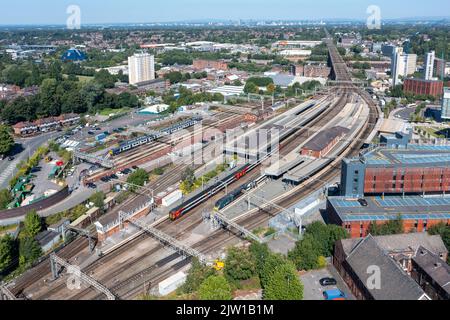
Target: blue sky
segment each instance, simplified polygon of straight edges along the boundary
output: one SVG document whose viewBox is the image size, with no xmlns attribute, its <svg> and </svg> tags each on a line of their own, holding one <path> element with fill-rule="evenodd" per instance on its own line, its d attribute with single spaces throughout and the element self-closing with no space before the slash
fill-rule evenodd
<svg viewBox="0 0 450 320">
<path fill-rule="evenodd" d="M 381 7 L 382 18 L 390 18 L 450 16 L 450 1 L 446 0 L 287 0 L 68 0 L 15 0 L 2 3 L 0 24 L 65 24 L 67 19 L 66 8 L 71 4 L 76 4 L 80 6 L 82 14 L 82 23 L 141 22 L 160 22 L 202 19 L 291 19 L 296 20 L 330 18 L 352 18 L 363 19 L 367 17 L 366 10 L 368 6 L 373 4 Z"/>
</svg>

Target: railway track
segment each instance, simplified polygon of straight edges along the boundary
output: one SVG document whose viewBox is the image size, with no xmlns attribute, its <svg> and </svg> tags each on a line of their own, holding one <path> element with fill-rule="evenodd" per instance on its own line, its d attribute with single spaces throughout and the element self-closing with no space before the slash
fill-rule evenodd
<svg viewBox="0 0 450 320">
<path fill-rule="evenodd" d="M 157 283 L 159 279 L 163 280 L 171 273 L 181 268 L 190 262 L 186 260 L 158 272 L 156 266 L 151 266 L 127 278 L 121 282 L 111 287 L 122 298 L 129 298 L 140 292 L 140 279 L 145 282 Z M 201 223 L 202 219 L 198 217 L 198 213 L 202 211 L 202 207 L 195 210 L 196 214 L 190 214 L 183 219 L 173 222 L 164 222 L 156 227 L 170 234 L 175 229 L 178 238 L 182 238 L 193 230 Z M 199 243 L 193 245 L 193 247 L 205 253 L 213 251 L 233 241 L 238 239 L 229 232 L 217 231 Z M 253 216 L 248 217 L 239 221 L 243 226 L 251 229 L 266 223 L 270 218 L 276 214 L 276 210 L 265 210 L 265 215 L 259 215 L 257 219 Z M 287 199 L 283 200 L 281 204 L 286 206 L 291 202 L 295 203 L 299 198 L 308 194 L 315 188 L 320 188 L 324 185 L 316 180 L 301 192 L 291 196 Z M 157 245 L 154 249 L 144 254 L 142 258 L 131 261 L 125 266 L 120 267 L 114 274 L 116 276 L 130 267 L 155 253 L 159 250 L 164 250 L 162 246 Z M 128 244 L 118 249 L 106 257 L 109 261 L 113 261 L 116 257 L 125 252 L 132 246 L 142 241 L 141 236 Z M 333 166 L 331 170 L 327 171 L 326 176 L 336 176 L 340 170 L 340 166 Z M 163 266 L 179 257 L 175 254 L 163 259 L 168 263 L 164 264 L 157 262 L 158 266 Z M 98 262 L 89 267 L 88 271 L 101 266 L 107 262 Z M 134 282 L 137 289 L 126 289 L 129 282 Z M 359 151 L 360 147 L 353 147 L 349 152 L 354 152 Z M 296 139 L 294 139 L 286 145 L 294 144 Z M 110 281 L 115 276 L 111 276 L 105 280 Z M 102 298 L 97 293 L 94 298 Z M 252 178 L 257 174 L 248 176 Z M 364 132 L 371 131 L 367 128 Z M 303 134 L 298 134 L 299 139 Z M 142 238 L 148 238 L 144 234 Z M 80 292 L 79 298 L 83 297 Z M 369 120 L 372 123 L 377 122 Z M 320 125 L 320 120 L 317 125 Z M 179 228 L 182 228 L 181 233 Z"/>
</svg>

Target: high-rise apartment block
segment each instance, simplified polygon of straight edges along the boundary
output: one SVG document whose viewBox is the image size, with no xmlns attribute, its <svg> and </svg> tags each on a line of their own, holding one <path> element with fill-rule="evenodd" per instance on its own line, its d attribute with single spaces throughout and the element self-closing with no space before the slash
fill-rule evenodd
<svg viewBox="0 0 450 320">
<path fill-rule="evenodd" d="M 155 75 L 154 56 L 147 53 L 143 53 L 141 54 L 136 54 L 128 58 L 129 76 L 129 84 L 134 85 L 143 82 L 155 79 Z"/>
</svg>

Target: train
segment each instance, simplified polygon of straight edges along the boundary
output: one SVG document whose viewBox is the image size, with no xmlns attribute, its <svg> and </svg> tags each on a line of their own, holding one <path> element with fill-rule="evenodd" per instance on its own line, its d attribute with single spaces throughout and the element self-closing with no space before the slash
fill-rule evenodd
<svg viewBox="0 0 450 320">
<path fill-rule="evenodd" d="M 150 134 L 131 140 L 125 142 L 120 144 L 118 148 L 115 148 L 110 151 L 110 156 L 116 156 L 122 153 L 138 147 L 142 145 L 151 143 L 164 136 L 169 135 L 173 133 L 190 127 L 202 121 L 202 117 L 197 116 L 182 122 L 174 125 L 168 128 L 163 129 L 158 132 L 154 134 Z"/>
<path fill-rule="evenodd" d="M 257 183 L 254 181 L 251 182 L 242 186 L 231 192 L 227 195 L 221 199 L 217 201 L 213 209 L 217 212 L 228 206 L 230 204 L 236 200 L 245 192 L 247 192 L 256 187 Z"/>
<path fill-rule="evenodd" d="M 192 198 L 170 211 L 169 218 L 172 222 L 181 218 L 187 213 L 205 201 L 218 193 L 229 185 L 239 180 L 246 175 L 256 168 L 264 161 L 270 156 L 270 153 L 259 160 L 251 164 L 248 164 L 244 166 L 239 168 L 235 173 L 231 174 L 225 178 L 211 186 Z M 248 187 L 249 183 L 244 186 Z"/>
</svg>

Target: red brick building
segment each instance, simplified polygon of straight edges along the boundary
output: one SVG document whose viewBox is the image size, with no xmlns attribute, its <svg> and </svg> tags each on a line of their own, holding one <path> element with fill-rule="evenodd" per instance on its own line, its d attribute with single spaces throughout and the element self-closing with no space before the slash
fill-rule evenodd
<svg viewBox="0 0 450 320">
<path fill-rule="evenodd" d="M 349 132 L 349 129 L 337 126 L 325 131 L 322 131 L 309 141 L 305 145 L 302 149 L 301 154 L 304 156 L 312 156 L 310 157 L 320 158 L 325 155 Z"/>
<path fill-rule="evenodd" d="M 410 93 L 416 95 L 430 95 L 436 97 L 441 97 L 443 93 L 443 88 L 444 86 L 442 81 L 429 80 L 410 78 L 406 79 L 405 78 L 403 90 L 406 93 Z"/>
<path fill-rule="evenodd" d="M 226 62 L 217 60 L 194 60 L 193 63 L 193 68 L 196 70 L 212 69 L 219 70 L 227 71 L 228 69 L 228 65 Z"/>
</svg>

